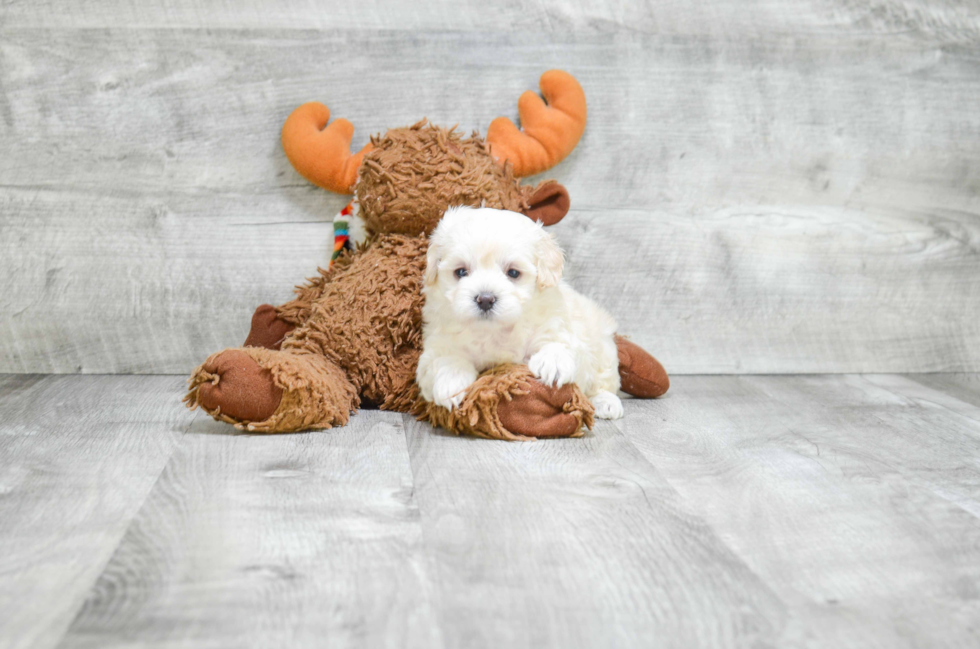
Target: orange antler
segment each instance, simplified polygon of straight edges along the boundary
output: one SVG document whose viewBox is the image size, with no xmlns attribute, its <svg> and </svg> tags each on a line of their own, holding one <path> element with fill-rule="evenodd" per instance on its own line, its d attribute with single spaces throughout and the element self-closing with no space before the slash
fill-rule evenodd
<svg viewBox="0 0 980 649">
<path fill-rule="evenodd" d="M 538 95 L 531 91 L 524 92 L 518 101 L 519 112 L 523 133 L 506 117 L 498 117 L 491 123 L 486 136 L 493 158 L 502 164 L 509 160 L 512 165 L 515 176 L 524 177 L 536 174 L 555 166 L 573 150 L 584 132 L 587 114 L 585 95 L 581 87 L 574 77 L 562 70 L 549 70 L 540 77 L 539 86 L 548 104 L 544 103 Z"/>
<path fill-rule="evenodd" d="M 339 118 L 325 128 L 329 120 L 330 110 L 319 102 L 311 102 L 302 105 L 294 110 L 287 119 L 282 130 L 281 141 L 287 157 L 297 172 L 316 185 L 340 194 L 350 194 L 357 177 L 358 169 L 364 156 L 373 146 L 369 143 L 355 155 L 351 155 L 350 146 L 354 127 L 347 119 Z"/>
</svg>

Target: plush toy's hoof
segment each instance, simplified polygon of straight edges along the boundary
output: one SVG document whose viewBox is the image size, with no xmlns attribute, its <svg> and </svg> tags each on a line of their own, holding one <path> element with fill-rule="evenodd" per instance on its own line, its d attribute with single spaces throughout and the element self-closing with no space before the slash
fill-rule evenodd
<svg viewBox="0 0 980 649">
<path fill-rule="evenodd" d="M 265 304 L 258 307 L 254 313 L 252 318 L 250 331 L 243 345 L 247 347 L 261 347 L 272 350 L 279 350 L 285 336 L 293 330 L 294 326 L 280 319 L 275 306 Z"/>
<path fill-rule="evenodd" d="M 564 406 L 573 399 L 573 386 L 568 384 L 559 388 L 548 387 L 537 381 L 530 381 L 530 391 L 526 394 L 514 396 L 511 400 L 499 402 L 498 413 L 500 421 L 506 429 L 513 433 L 527 437 L 548 438 L 573 436 L 579 431 L 581 424 L 579 419 L 564 411 Z"/>
<path fill-rule="evenodd" d="M 652 356 L 636 344 L 623 337 L 617 335 L 615 338 L 618 350 L 619 362 L 619 370 L 622 391 L 633 396 L 644 398 L 653 398 L 661 396 L 669 390 L 670 382 L 667 373 L 661 364 Z"/>
<path fill-rule="evenodd" d="M 210 413 L 218 412 L 235 420 L 257 422 L 266 420 L 275 413 L 282 399 L 283 390 L 275 385 L 271 373 L 261 368 L 257 362 L 244 352 L 239 350 L 228 350 L 213 357 L 204 364 L 203 371 L 213 376 L 213 380 L 199 385 L 196 399 L 198 404 Z"/>
</svg>

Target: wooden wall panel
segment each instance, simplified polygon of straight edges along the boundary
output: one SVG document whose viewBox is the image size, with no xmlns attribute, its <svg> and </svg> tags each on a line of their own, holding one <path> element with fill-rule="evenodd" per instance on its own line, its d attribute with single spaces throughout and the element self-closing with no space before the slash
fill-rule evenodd
<svg viewBox="0 0 980 649">
<path fill-rule="evenodd" d="M 278 143 L 279 127 L 293 106 L 317 98 L 356 124 L 355 147 L 373 133 L 427 116 L 435 122 L 483 130 L 498 113 L 516 117 L 516 99 L 548 67 L 561 66 L 579 76 L 589 98 L 590 122 L 577 151 L 549 174 L 572 192 L 573 212 L 554 230 L 569 253 L 569 279 L 615 312 L 623 331 L 656 353 L 674 373 L 761 372 L 967 371 L 980 369 L 980 162 L 980 73 L 968 10 L 959 31 L 948 29 L 889 35 L 863 30 L 717 34 L 712 22 L 699 34 L 651 34 L 619 27 L 546 32 L 532 39 L 520 33 L 321 29 L 72 29 L 20 26 L 16 7 L 7 7 L 0 34 L 0 363 L 6 372 L 185 372 L 211 352 L 241 342 L 256 304 L 287 300 L 290 288 L 327 261 L 331 217 L 346 201 L 310 186 L 289 167 Z M 947 23 L 963 12 L 949 5 Z"/>
</svg>

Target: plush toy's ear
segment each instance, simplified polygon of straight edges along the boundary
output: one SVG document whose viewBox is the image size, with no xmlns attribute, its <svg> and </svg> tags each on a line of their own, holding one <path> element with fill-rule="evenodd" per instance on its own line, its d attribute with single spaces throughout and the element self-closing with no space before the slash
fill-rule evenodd
<svg viewBox="0 0 980 649">
<path fill-rule="evenodd" d="M 540 183 L 529 199 L 529 207 L 522 211 L 530 218 L 547 226 L 556 224 L 566 215 L 570 207 L 570 198 L 566 189 L 560 184 L 552 180 L 548 180 Z"/>
<path fill-rule="evenodd" d="M 537 262 L 536 266 L 537 274 L 537 287 L 541 290 L 557 286 L 562 276 L 564 260 L 563 253 L 554 238 L 542 229 L 539 240 L 536 245 L 536 252 Z"/>
</svg>

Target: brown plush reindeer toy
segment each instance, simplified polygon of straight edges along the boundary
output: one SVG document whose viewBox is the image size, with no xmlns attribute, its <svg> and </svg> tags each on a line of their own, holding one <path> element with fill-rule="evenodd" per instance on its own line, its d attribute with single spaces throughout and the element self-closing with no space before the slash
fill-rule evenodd
<svg viewBox="0 0 980 649">
<path fill-rule="evenodd" d="M 550 226 L 567 214 L 570 203 L 566 189 L 554 181 L 544 181 L 533 188 L 522 186 L 517 178 L 539 173 L 555 165 L 573 150 L 585 129 L 586 99 L 578 82 L 566 72 L 552 70 L 541 76 L 540 86 L 547 103 L 530 90 L 520 97 L 519 108 L 523 133 L 504 117 L 493 121 L 484 140 L 477 134 L 466 140 L 451 130 L 420 123 L 375 137 L 355 156 L 349 150 L 354 126 L 342 118 L 327 126 L 329 109 L 314 102 L 297 108 L 283 125 L 282 142 L 287 156 L 298 172 L 319 186 L 338 193 L 354 193 L 352 211 L 363 223 L 367 240 L 354 251 L 341 254 L 329 268 L 296 289 L 297 298 L 276 308 L 265 304 L 256 310 L 245 346 L 215 353 L 193 372 L 185 400 L 191 408 L 199 406 L 215 418 L 255 432 L 281 432 L 343 425 L 360 405 L 411 413 L 454 432 L 510 440 L 577 435 L 592 422 L 592 406 L 574 384 L 555 388 L 540 384 L 525 366 L 500 366 L 484 372 L 468 391 L 462 404 L 452 412 L 420 400 L 414 376 L 421 351 L 422 278 L 426 260 L 427 238 L 447 208 L 456 205 L 484 206 L 521 212 Z M 636 396 L 660 396 L 670 383 L 658 361 L 625 339 L 618 339 L 623 390 Z"/>
</svg>

